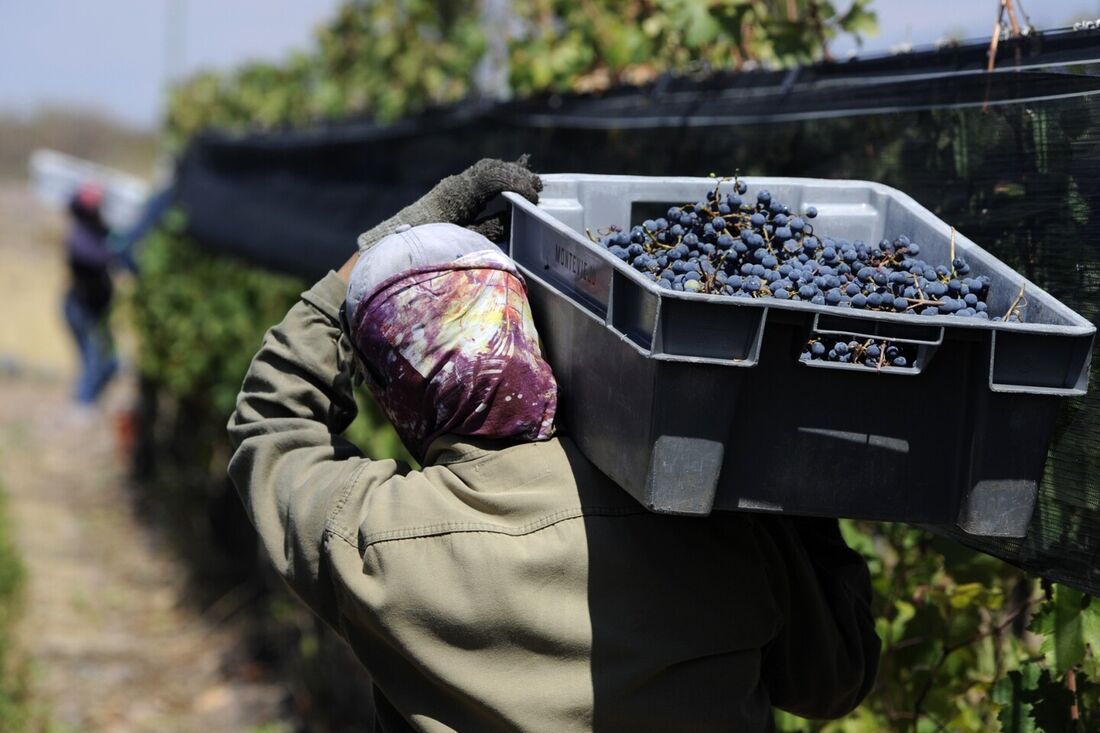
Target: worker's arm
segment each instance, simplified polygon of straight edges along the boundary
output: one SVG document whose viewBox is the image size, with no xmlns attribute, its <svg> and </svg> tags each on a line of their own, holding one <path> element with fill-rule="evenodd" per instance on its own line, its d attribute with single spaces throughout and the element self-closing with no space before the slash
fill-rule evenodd
<svg viewBox="0 0 1100 733">
<path fill-rule="evenodd" d="M 341 327 L 340 308 L 346 294 L 348 276 L 357 258 L 356 252 L 338 273 L 330 273 L 303 296 L 279 325 L 269 330 L 247 373 L 227 430 L 235 451 L 228 469 L 270 559 L 289 584 L 323 618 L 334 623 L 336 611 L 333 585 L 327 577 L 326 542 L 337 540 L 332 532 L 345 536 L 354 529 L 339 526 L 339 511 L 345 506 L 359 506 L 371 488 L 409 469 L 393 460 L 369 460 L 341 435 L 357 414 L 351 383 L 354 370 L 353 349 Z M 402 226 L 438 222 L 477 226 L 474 220 L 486 203 L 508 189 L 536 201 L 542 182 L 526 167 L 526 156 L 514 163 L 485 159 L 457 175 L 446 178 L 414 204 L 360 236 L 360 251 Z"/>
<path fill-rule="evenodd" d="M 391 460 L 370 461 L 340 435 L 357 415 L 352 388 L 353 361 L 351 347 L 340 326 L 339 309 L 347 286 L 336 273 L 329 273 L 292 307 L 282 322 L 269 331 L 249 368 L 227 429 L 235 451 L 228 470 L 273 565 L 292 587 L 321 617 L 333 623 L 335 612 L 334 590 L 326 575 L 326 542 L 341 540 L 328 536 L 328 526 L 343 505 L 355 505 L 371 487 L 409 469 Z"/>
<path fill-rule="evenodd" d="M 765 529 L 765 542 L 771 543 L 773 589 L 784 617 L 781 632 L 765 651 L 763 676 L 774 706 L 807 718 L 839 718 L 855 708 L 869 692 L 877 673 L 880 645 L 870 607 L 871 591 L 869 572 L 865 560 L 843 542 L 836 519 L 822 519 L 762 517 L 759 526 Z"/>
</svg>

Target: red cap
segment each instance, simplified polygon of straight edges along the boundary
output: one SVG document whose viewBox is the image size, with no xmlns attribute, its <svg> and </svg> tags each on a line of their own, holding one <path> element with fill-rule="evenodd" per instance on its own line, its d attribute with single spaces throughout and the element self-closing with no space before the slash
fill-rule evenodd
<svg viewBox="0 0 1100 733">
<path fill-rule="evenodd" d="M 81 206 L 88 210 L 95 210 L 99 208 L 102 203 L 104 195 L 104 189 L 97 181 L 87 181 L 82 183 L 77 193 L 77 200 Z"/>
</svg>

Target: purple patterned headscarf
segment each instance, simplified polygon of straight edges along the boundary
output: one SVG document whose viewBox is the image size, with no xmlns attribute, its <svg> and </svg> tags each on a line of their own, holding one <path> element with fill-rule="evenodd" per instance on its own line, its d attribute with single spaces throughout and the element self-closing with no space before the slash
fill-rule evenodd
<svg viewBox="0 0 1100 733">
<path fill-rule="evenodd" d="M 486 250 L 468 254 L 449 262 L 412 268 L 386 279 L 362 296 L 350 314 L 350 333 L 366 369 L 368 386 L 409 450 L 421 460 L 433 440 L 447 434 L 498 439 L 543 440 L 553 435 L 558 386 L 549 365 L 542 357 L 523 282 L 510 259 L 497 250 Z"/>
</svg>

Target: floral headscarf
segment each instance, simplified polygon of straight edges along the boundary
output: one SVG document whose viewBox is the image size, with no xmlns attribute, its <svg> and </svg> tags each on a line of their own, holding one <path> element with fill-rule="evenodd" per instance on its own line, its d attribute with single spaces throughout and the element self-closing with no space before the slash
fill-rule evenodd
<svg viewBox="0 0 1100 733">
<path fill-rule="evenodd" d="M 350 333 L 367 373 L 367 384 L 410 451 L 421 460 L 433 440 L 445 434 L 501 439 L 542 440 L 553 435 L 558 389 L 550 366 L 543 360 L 523 281 L 510 259 L 497 250 L 474 252 L 447 263 L 417 267 L 392 276 L 364 295 L 351 314 Z"/>
</svg>

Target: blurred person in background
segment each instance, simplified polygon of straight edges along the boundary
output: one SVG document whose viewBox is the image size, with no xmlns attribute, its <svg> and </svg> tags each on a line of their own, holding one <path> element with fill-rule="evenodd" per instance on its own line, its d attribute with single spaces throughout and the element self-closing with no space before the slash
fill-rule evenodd
<svg viewBox="0 0 1100 733">
<path fill-rule="evenodd" d="M 228 469 L 270 559 L 295 592 L 348 641 L 375 681 L 376 728 L 385 731 L 773 730 L 773 705 L 810 718 L 841 717 L 860 703 L 874 681 L 880 649 L 870 609 L 870 580 L 866 562 L 842 540 L 836 519 L 799 519 L 734 512 L 687 518 L 651 513 L 596 469 L 556 427 L 557 382 L 541 351 L 523 281 L 514 264 L 484 233 L 502 241 L 503 223 L 474 220 L 488 201 L 508 189 L 536 202 L 542 182 L 522 164 L 488 160 L 441 182 L 426 196 L 360 237 L 360 252 L 316 284 L 266 336 L 246 375 L 228 431 L 235 450 Z M 370 459 L 342 436 L 358 410 L 351 386 L 361 377 L 423 469 L 388 459 Z"/>
<path fill-rule="evenodd" d="M 107 243 L 109 230 L 102 216 L 103 188 L 94 181 L 82 184 L 70 202 L 71 226 L 65 244 L 70 281 L 63 305 L 65 317 L 76 343 L 81 360 L 74 395 L 78 405 L 92 406 L 119 368 L 108 318 L 113 295 L 113 285 L 109 269 L 113 257 Z"/>
</svg>

